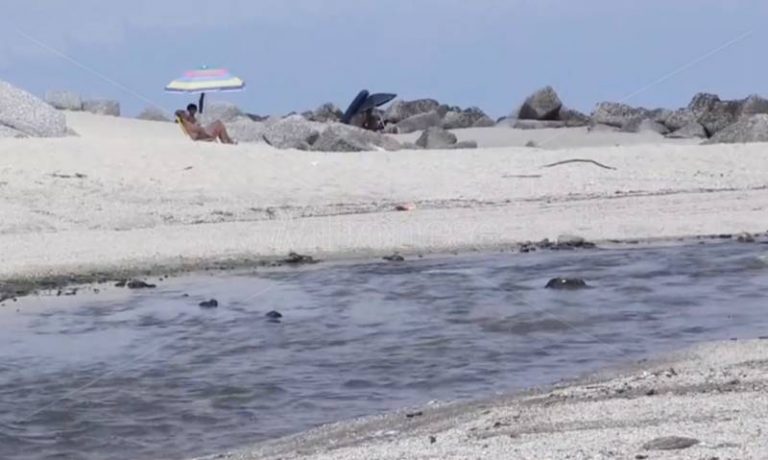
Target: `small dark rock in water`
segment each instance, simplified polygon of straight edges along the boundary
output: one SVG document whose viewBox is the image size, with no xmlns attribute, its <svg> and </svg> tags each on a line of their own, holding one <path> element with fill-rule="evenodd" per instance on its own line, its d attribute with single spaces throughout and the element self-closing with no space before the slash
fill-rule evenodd
<svg viewBox="0 0 768 460">
<path fill-rule="evenodd" d="M 424 415 L 423 412 L 419 411 L 420 412 L 408 413 L 406 414 L 406 418 L 411 418 L 420 417 Z"/>
<path fill-rule="evenodd" d="M 130 289 L 147 289 L 156 288 L 156 285 L 152 284 L 139 280 L 130 280 L 132 281 L 127 282 L 126 286 Z"/>
<path fill-rule="evenodd" d="M 405 258 L 401 255 L 397 253 L 387 256 L 383 257 L 383 260 L 391 262 L 401 262 L 405 261 Z"/>
<path fill-rule="evenodd" d="M 696 439 L 683 437 L 672 436 L 670 437 L 663 437 L 652 440 L 643 445 L 643 449 L 648 450 L 682 450 L 696 445 L 700 443 L 700 441 Z"/>
<path fill-rule="evenodd" d="M 431 444 L 435 444 L 437 442 L 437 438 L 434 436 L 429 436 L 430 445 Z"/>
<path fill-rule="evenodd" d="M 200 303 L 199 306 L 202 308 L 217 308 L 219 305 L 217 300 L 215 299 L 210 299 L 212 300 L 205 301 Z"/>
<path fill-rule="evenodd" d="M 310 256 L 302 255 L 294 252 L 290 252 L 287 258 L 283 260 L 284 263 L 293 265 L 308 264 L 313 264 L 317 262 Z"/>
<path fill-rule="evenodd" d="M 118 281 L 115 285 L 115 287 L 122 288 L 126 286 L 127 282 L 127 280 L 120 280 L 122 281 Z"/>
<path fill-rule="evenodd" d="M 742 233 L 744 234 L 740 234 L 737 238 L 737 241 L 741 243 L 752 243 L 756 242 L 754 236 L 748 233 Z"/>
<path fill-rule="evenodd" d="M 272 319 L 274 320 L 283 318 L 283 316 L 280 312 L 276 311 L 269 311 L 265 316 L 270 319 Z"/>
<path fill-rule="evenodd" d="M 585 289 L 589 287 L 585 281 L 581 279 L 571 278 L 553 278 L 546 284 L 545 288 L 549 289 L 562 290 L 572 290 Z"/>
</svg>

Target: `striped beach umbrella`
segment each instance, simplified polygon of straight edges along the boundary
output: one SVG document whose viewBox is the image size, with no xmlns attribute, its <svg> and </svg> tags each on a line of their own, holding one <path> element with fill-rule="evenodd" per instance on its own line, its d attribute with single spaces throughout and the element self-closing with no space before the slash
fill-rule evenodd
<svg viewBox="0 0 768 460">
<path fill-rule="evenodd" d="M 188 71 L 182 76 L 170 82 L 165 88 L 166 92 L 201 94 L 200 99 L 199 109 L 202 114 L 203 108 L 204 96 L 206 92 L 238 91 L 243 90 L 245 86 L 245 82 L 240 78 L 230 73 L 227 69 L 202 67 L 198 69 Z"/>
</svg>

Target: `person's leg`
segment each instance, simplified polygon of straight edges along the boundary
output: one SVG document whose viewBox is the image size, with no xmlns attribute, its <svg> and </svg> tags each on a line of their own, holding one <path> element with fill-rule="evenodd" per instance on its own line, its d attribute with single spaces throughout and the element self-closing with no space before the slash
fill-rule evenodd
<svg viewBox="0 0 768 460">
<path fill-rule="evenodd" d="M 219 139 L 222 143 L 233 144 L 234 142 L 229 135 L 224 124 L 218 120 L 213 123 L 207 127 L 207 131 L 214 137 Z"/>
</svg>

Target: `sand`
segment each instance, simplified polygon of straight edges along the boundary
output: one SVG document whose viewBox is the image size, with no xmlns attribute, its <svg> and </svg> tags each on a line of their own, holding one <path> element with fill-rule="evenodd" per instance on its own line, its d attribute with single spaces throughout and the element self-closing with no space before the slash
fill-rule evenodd
<svg viewBox="0 0 768 460">
<path fill-rule="evenodd" d="M 397 250 L 406 254 L 504 248 L 521 242 L 574 234 L 594 241 L 664 239 L 710 234 L 766 231 L 768 162 L 765 158 L 765 145 L 700 146 L 668 141 L 654 134 L 588 133 L 585 129 L 528 131 L 499 128 L 463 130 L 459 137 L 479 139 L 481 145 L 497 145 L 476 150 L 327 153 L 276 150 L 264 144 L 225 145 L 190 142 L 173 123 L 134 120 L 68 112 L 68 123 L 80 136 L 60 139 L 0 139 L 0 255 L 0 279 L 31 278 L 153 267 L 166 269 L 193 268 L 213 263 L 244 263 L 296 251 L 324 258 L 383 255 Z M 561 137 L 546 150 L 514 146 L 532 135 L 550 137 L 551 132 Z M 572 163 L 544 169 L 543 165 L 574 158 L 591 159 L 617 169 L 607 170 L 589 163 Z M 393 209 L 401 203 L 415 203 L 415 211 L 399 213 Z M 565 140 L 580 147 L 558 147 Z"/>
<path fill-rule="evenodd" d="M 389 415 L 333 425 L 293 437 L 266 443 L 244 451 L 216 456 L 227 460 L 284 459 L 344 460 L 359 459 L 521 459 L 541 460 L 546 459 L 768 459 L 768 444 L 765 439 L 768 428 L 768 340 L 707 344 L 654 363 L 640 363 L 631 369 L 561 385 L 549 390 L 533 391 L 523 395 L 479 402 L 409 410 Z M 676 441 L 662 439 L 671 437 L 684 438 Z M 665 444 L 675 449 L 659 450 Z"/>
</svg>

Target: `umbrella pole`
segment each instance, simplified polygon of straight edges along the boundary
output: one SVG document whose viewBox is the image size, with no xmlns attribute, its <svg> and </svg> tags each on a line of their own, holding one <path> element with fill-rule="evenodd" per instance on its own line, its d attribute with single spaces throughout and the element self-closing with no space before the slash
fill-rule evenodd
<svg viewBox="0 0 768 460">
<path fill-rule="evenodd" d="M 202 114 L 204 109 L 204 101 L 205 93 L 201 93 L 199 101 L 199 105 L 198 110 L 199 108 L 199 113 Z"/>
</svg>

